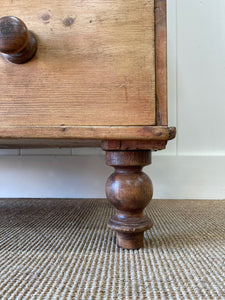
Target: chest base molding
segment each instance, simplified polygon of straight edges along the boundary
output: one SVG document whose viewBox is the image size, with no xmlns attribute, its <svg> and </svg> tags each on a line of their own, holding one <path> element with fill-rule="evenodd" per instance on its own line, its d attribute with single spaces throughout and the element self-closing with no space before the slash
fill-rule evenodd
<svg viewBox="0 0 225 300">
<path fill-rule="evenodd" d="M 0 148 L 21 148 L 44 147 L 96 147 L 100 146 L 100 141 L 111 140 L 141 141 L 145 150 L 146 148 L 144 141 L 167 141 L 174 138 L 177 130 L 173 127 L 159 126 L 63 126 L 41 127 L 16 127 L 12 126 L 10 127 L 0 127 Z M 107 147 L 105 143 L 103 147 Z"/>
</svg>

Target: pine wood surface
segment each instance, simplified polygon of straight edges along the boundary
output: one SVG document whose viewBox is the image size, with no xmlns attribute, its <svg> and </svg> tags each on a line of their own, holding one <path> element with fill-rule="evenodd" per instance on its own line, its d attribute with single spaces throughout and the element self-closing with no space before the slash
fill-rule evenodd
<svg viewBox="0 0 225 300">
<path fill-rule="evenodd" d="M 161 125 L 165 126 L 168 124 L 167 105 L 167 21 L 166 4 L 166 0 L 155 0 L 155 40 L 156 62 L 156 70 L 155 68 L 156 74 L 156 119 L 157 125 Z"/>
<path fill-rule="evenodd" d="M 155 125 L 155 60 L 154 37 L 154 1 L 139 0 L 119 1 L 85 0 L 49 1 L 51 0 L 27 1 L 23 0 L 17 1 L 6 0 L 1 3 L 1 16 L 12 15 L 20 18 L 35 35 L 38 42 L 38 50 L 35 57 L 29 62 L 22 65 L 12 64 L 2 58 L 0 60 L 0 126 L 46 126 L 113 125 Z"/>
<path fill-rule="evenodd" d="M 0 127 L 0 135 L 1 139 L 59 139 L 77 139 L 110 140 L 169 140 L 174 138 L 177 130 L 173 127 L 159 126 L 93 126 L 77 126 L 69 127 L 65 126 L 38 127 L 12 127 Z"/>
<path fill-rule="evenodd" d="M 160 150 L 165 149 L 167 142 L 167 140 L 157 140 L 152 139 L 150 140 L 106 140 L 102 141 L 101 146 L 103 150 L 129 150 Z"/>
<path fill-rule="evenodd" d="M 62 126 L 60 127 L 0 127 L 0 148 L 26 148 L 59 147 L 98 147 L 102 146 L 103 149 L 108 150 L 126 150 L 133 149 L 131 150 L 139 149 L 148 150 L 146 149 L 157 150 L 164 149 L 168 140 L 173 139 L 176 134 L 176 129 L 173 127 L 159 126 L 147 126 L 143 127 L 135 126 L 113 126 L 109 127 L 103 126 L 78 126 L 70 127 Z"/>
<path fill-rule="evenodd" d="M 27 149 L 34 148 L 68 148 L 66 147 L 73 148 L 77 148 L 77 147 L 81 148 L 85 147 L 86 148 L 94 147 L 97 148 L 101 147 L 101 142 L 100 140 L 78 139 L 42 139 L 38 138 L 34 139 L 27 139 L 21 138 L 23 139 L 0 139 L 0 149 L 24 149 L 29 148 Z"/>
</svg>

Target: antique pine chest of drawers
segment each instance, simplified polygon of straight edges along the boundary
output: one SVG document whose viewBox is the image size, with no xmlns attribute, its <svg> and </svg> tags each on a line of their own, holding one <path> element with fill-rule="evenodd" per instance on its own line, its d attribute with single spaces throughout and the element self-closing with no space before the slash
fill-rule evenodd
<svg viewBox="0 0 225 300">
<path fill-rule="evenodd" d="M 152 221 L 142 213 L 152 196 L 152 185 L 150 179 L 141 169 L 151 163 L 151 151 L 164 149 L 168 140 L 174 138 L 176 129 L 167 125 L 166 42 L 166 0 L 41 0 L 37 1 L 13 0 L 5 0 L 1 2 L 0 36 L 0 148 L 65 147 L 87 146 L 94 147 L 99 146 L 106 151 L 106 163 L 116 169 L 106 182 L 106 195 L 116 209 L 116 213 L 109 221 L 109 226 L 117 232 L 117 242 L 119 246 L 129 249 L 140 248 L 143 244 L 143 232 L 152 226 Z"/>
</svg>

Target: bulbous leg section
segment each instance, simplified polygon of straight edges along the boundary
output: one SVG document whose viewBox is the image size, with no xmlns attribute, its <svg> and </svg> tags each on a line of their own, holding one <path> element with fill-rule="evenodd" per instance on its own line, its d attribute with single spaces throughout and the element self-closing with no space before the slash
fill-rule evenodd
<svg viewBox="0 0 225 300">
<path fill-rule="evenodd" d="M 109 221 L 109 227 L 117 232 L 117 245 L 125 249 L 137 249 L 143 247 L 143 235 L 144 231 L 152 227 L 153 223 L 148 217 L 144 215 L 143 211 L 150 201 L 153 193 L 152 183 L 150 179 L 142 170 L 143 167 L 151 163 L 151 151 L 106 151 L 106 163 L 115 168 L 115 172 L 108 178 L 106 185 L 106 195 L 110 202 L 116 209 L 116 213 Z"/>
</svg>

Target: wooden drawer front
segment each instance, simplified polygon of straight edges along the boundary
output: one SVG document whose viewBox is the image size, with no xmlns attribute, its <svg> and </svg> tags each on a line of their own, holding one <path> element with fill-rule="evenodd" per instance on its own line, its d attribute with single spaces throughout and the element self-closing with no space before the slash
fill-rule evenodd
<svg viewBox="0 0 225 300">
<path fill-rule="evenodd" d="M 35 57 L 30 62 L 20 65 L 9 63 L 0 57 L 0 126 L 58 126 L 63 124 L 67 126 L 76 125 L 155 125 L 155 70 L 154 47 L 154 0 L 83 0 L 49 1 L 4 0 L 1 4 L 1 16 L 10 15 L 16 16 L 23 20 L 31 31 L 36 35 L 38 42 L 38 51 Z"/>
</svg>

